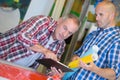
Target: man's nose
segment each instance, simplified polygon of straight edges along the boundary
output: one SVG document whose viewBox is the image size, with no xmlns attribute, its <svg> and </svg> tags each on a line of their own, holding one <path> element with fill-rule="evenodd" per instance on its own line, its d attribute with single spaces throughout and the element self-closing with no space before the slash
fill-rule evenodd
<svg viewBox="0 0 120 80">
<path fill-rule="evenodd" d="M 96 16 L 96 20 L 100 19 L 98 18 L 100 17 Z"/>
</svg>

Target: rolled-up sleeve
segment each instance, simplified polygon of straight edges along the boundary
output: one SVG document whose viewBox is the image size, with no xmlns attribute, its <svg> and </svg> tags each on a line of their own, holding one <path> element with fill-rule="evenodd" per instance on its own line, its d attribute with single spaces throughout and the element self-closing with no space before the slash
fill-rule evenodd
<svg viewBox="0 0 120 80">
<path fill-rule="evenodd" d="M 116 80 L 120 75 L 120 43 L 118 42 L 114 44 L 111 48 L 108 58 L 109 60 L 108 59 L 109 63 L 109 67 L 115 71 L 116 75 Z"/>
<path fill-rule="evenodd" d="M 37 38 L 35 37 L 41 30 L 42 32 L 43 27 L 44 28 L 46 27 L 44 25 L 48 24 L 48 21 L 43 19 L 47 19 L 48 18 L 44 17 L 37 16 L 39 17 L 34 17 L 30 19 L 27 21 L 26 22 L 25 28 L 22 30 L 20 32 L 17 37 L 17 40 L 23 45 L 29 47 L 32 45 L 33 45 L 38 42 Z"/>
</svg>

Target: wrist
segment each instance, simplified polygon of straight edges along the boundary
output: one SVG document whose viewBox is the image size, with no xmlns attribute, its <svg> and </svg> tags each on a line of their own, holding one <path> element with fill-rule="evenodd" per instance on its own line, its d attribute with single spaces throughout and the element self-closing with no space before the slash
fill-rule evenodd
<svg viewBox="0 0 120 80">
<path fill-rule="evenodd" d="M 43 50 L 43 54 L 45 55 L 49 52 L 48 51 L 45 47 Z"/>
<path fill-rule="evenodd" d="M 93 69 L 93 72 L 98 73 L 100 73 L 98 72 L 102 70 L 98 67 L 97 67 Z"/>
</svg>

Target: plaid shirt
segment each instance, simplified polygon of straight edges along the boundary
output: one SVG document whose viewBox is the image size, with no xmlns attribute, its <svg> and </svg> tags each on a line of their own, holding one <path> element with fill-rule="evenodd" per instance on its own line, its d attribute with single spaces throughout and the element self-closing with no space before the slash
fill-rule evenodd
<svg viewBox="0 0 120 80">
<path fill-rule="evenodd" d="M 50 37 L 53 33 L 56 27 L 57 22 L 51 18 L 49 17 L 40 16 L 37 16 L 33 17 L 17 26 L 18 27 L 13 28 L 5 33 L 0 35 L 0 59 L 2 59 L 13 62 L 16 60 L 26 57 L 30 55 L 38 53 L 39 54 L 44 55 L 41 53 L 39 53 L 28 49 L 28 47 L 29 47 L 35 44 L 36 41 L 38 41 L 40 45 L 45 46 L 49 40 Z M 48 48 L 48 49 L 52 51 L 60 58 L 64 50 L 65 45 L 65 41 L 60 41 L 56 40 L 56 41 L 50 44 Z"/>
<path fill-rule="evenodd" d="M 87 51 L 91 46 L 96 45 L 101 49 L 98 52 L 99 57 L 97 61 L 94 62 L 96 66 L 100 67 L 101 68 L 110 68 L 114 70 L 116 74 L 116 79 L 117 79 L 119 75 L 120 77 L 120 27 L 114 27 L 106 29 L 100 29 L 99 27 L 97 31 L 94 31 L 87 36 L 84 41 L 82 46 L 74 53 L 78 55 L 79 55 L 79 56 Z M 81 68 L 77 70 L 68 80 L 108 80 L 98 75 L 93 72 L 92 72 Z"/>
</svg>

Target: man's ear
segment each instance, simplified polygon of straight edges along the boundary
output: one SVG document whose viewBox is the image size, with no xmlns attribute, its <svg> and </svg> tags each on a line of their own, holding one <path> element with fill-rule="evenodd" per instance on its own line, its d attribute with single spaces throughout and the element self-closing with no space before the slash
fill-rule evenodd
<svg viewBox="0 0 120 80">
<path fill-rule="evenodd" d="M 114 19 L 115 15 L 114 11 L 113 13 L 112 11 L 109 17 L 112 19 Z"/>
</svg>

